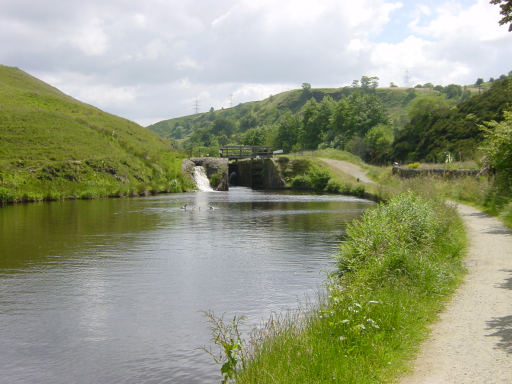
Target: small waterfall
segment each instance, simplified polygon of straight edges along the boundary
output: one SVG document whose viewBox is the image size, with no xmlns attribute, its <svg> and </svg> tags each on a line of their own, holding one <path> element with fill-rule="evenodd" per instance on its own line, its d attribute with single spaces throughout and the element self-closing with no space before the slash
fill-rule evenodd
<svg viewBox="0 0 512 384">
<path fill-rule="evenodd" d="M 195 166 L 194 169 L 194 178 L 196 185 L 200 191 L 215 191 L 211 188 L 209 180 L 206 175 L 206 173 L 204 167 L 200 166 Z"/>
</svg>

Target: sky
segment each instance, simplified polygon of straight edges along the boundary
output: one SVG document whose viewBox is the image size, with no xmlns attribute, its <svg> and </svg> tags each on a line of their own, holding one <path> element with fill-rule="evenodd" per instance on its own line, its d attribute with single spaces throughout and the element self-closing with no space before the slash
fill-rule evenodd
<svg viewBox="0 0 512 384">
<path fill-rule="evenodd" d="M 472 84 L 479 78 L 498 77 L 512 70 L 512 35 L 506 26 L 499 26 L 499 8 L 485 0 L 391 0 L 135 0 L 0 0 L 0 64 L 18 67 L 80 100 L 145 126 L 164 119 L 193 114 L 197 105 L 199 112 L 230 107 L 248 101 L 259 100 L 286 90 L 299 88 L 304 81 L 315 87 L 343 87 L 364 76 L 378 76 L 381 88 L 393 82 L 402 87 L 430 82 L 434 84 Z"/>
</svg>

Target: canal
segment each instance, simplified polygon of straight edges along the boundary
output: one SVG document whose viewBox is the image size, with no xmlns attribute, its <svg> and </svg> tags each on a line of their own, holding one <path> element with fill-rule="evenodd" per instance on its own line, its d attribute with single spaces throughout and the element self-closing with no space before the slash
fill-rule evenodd
<svg viewBox="0 0 512 384">
<path fill-rule="evenodd" d="M 143 198 L 43 203 L 0 207 L 0 381 L 7 383 L 200 383 L 217 381 L 219 369 L 199 347 L 209 344 L 210 337 L 203 311 L 212 310 L 219 314 L 246 315 L 248 324 L 256 326 L 273 313 L 281 313 L 294 308 L 308 296 L 314 298 L 325 280 L 326 273 L 334 268 L 333 256 L 336 252 L 347 224 L 373 203 L 351 197 L 260 192 L 239 187 L 226 192 L 199 192 Z"/>
</svg>

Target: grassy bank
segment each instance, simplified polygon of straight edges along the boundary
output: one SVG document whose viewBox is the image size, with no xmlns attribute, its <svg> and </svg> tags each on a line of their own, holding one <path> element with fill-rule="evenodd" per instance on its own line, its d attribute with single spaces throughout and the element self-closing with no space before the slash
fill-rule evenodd
<svg viewBox="0 0 512 384">
<path fill-rule="evenodd" d="M 291 156 L 280 156 L 277 160 L 280 172 L 286 183 L 286 187 L 294 190 L 341 194 L 362 197 L 366 196 L 365 186 L 354 179 L 349 177 L 344 178 L 334 172 L 325 168 L 322 163 L 315 158 L 305 156 L 293 155 Z"/>
<path fill-rule="evenodd" d="M 235 353 L 235 358 L 244 356 L 243 369 L 233 372 L 236 383 L 375 383 L 391 381 L 406 370 L 419 345 L 427 337 L 427 325 L 433 321 L 463 275 L 461 259 L 465 248 L 465 235 L 462 223 L 454 209 L 440 201 L 426 199 L 412 193 L 396 195 L 387 203 L 365 212 L 361 219 L 347 228 L 347 239 L 337 256 L 338 268 L 328 285 L 328 294 L 318 306 L 299 315 L 286 317 L 280 321 L 271 321 L 251 345 L 251 352 Z"/>
<path fill-rule="evenodd" d="M 0 65 L 0 204 L 17 202 L 74 198 L 90 198 L 112 196 L 129 196 L 168 191 L 176 192 L 191 187 L 181 173 L 181 161 L 184 156 L 171 149 L 170 143 L 142 127 L 125 119 L 106 113 L 96 108 L 71 98 L 58 90 L 18 69 Z"/>
<path fill-rule="evenodd" d="M 495 176 L 444 178 L 432 176 L 426 176 L 409 179 L 402 179 L 392 175 L 391 167 L 381 167 L 365 164 L 358 157 L 344 151 L 330 149 L 303 153 L 304 156 L 313 160 L 317 158 L 327 158 L 348 161 L 361 167 L 368 171 L 367 175 L 377 183 L 373 184 L 355 183 L 354 178 L 341 172 L 331 171 L 331 183 L 346 184 L 350 186 L 356 186 L 364 189 L 366 195 L 374 196 L 376 200 L 385 201 L 404 191 L 412 190 L 424 195 L 452 200 L 473 206 L 500 219 L 509 227 L 512 228 L 512 190 L 505 190 L 501 184 L 495 180 Z M 450 164 L 419 164 L 419 168 L 427 169 L 433 167 L 451 169 L 473 169 L 477 166 L 475 162 L 455 162 Z"/>
</svg>

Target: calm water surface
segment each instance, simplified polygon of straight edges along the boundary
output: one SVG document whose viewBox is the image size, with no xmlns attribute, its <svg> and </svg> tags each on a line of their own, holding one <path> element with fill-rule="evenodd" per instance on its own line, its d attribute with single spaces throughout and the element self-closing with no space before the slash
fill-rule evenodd
<svg viewBox="0 0 512 384">
<path fill-rule="evenodd" d="M 249 324 L 257 325 L 272 313 L 294 308 L 307 294 L 314 297 L 325 278 L 325 272 L 333 269 L 332 255 L 336 252 L 346 224 L 369 206 L 369 202 L 348 197 L 275 194 L 234 187 L 230 192 L 203 192 L 138 199 L 79 201 L 0 207 L 0 383 L 200 383 L 217 382 L 218 369 L 198 347 L 208 344 L 210 337 L 202 310 L 212 309 L 217 313 L 247 315 Z M 186 203 L 195 208 L 184 211 L 180 207 Z"/>
</svg>

